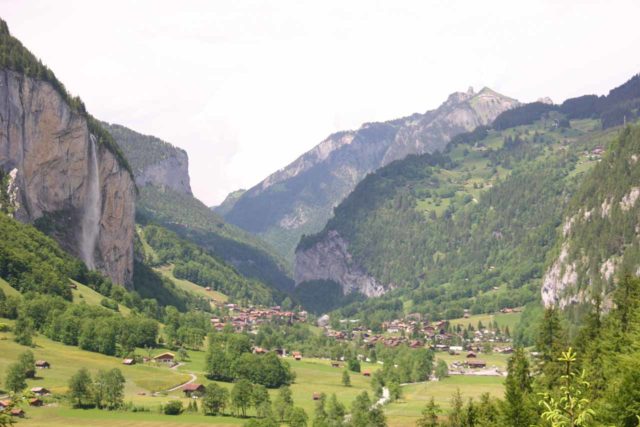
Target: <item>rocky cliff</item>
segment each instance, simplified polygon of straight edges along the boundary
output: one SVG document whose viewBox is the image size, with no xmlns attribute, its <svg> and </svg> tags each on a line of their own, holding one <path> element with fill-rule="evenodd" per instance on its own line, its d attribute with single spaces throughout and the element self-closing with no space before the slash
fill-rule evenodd
<svg viewBox="0 0 640 427">
<path fill-rule="evenodd" d="M 334 207 L 369 173 L 393 161 L 411 154 L 419 154 L 441 150 L 455 135 L 489 123 L 500 113 L 515 106 L 519 103 L 486 88 L 477 93 L 472 90 L 452 94 L 445 103 L 435 110 L 383 123 L 369 123 L 354 131 L 340 132 L 332 135 L 283 169 L 276 172 L 254 187 L 245 192 L 224 215 L 228 221 L 249 231 L 261 235 L 290 260 L 301 235 L 319 231 L 331 215 Z"/>
<path fill-rule="evenodd" d="M 377 297 L 384 293 L 393 286 L 383 286 L 373 277 L 367 274 L 353 259 L 348 250 L 348 244 L 336 230 L 330 230 L 326 238 L 310 248 L 296 252 L 294 275 L 296 286 L 306 281 L 325 280 L 330 280 L 340 284 L 345 295 L 354 292 L 358 292 L 368 297 Z"/>
<path fill-rule="evenodd" d="M 131 165 L 138 187 L 143 187 L 147 185 L 153 185 L 163 189 L 168 188 L 184 194 L 192 195 L 188 166 L 188 155 L 185 151 L 153 136 L 141 134 L 118 124 L 102 123 L 103 127 L 113 136 Z"/>
<path fill-rule="evenodd" d="M 98 136 L 91 133 L 87 116 L 71 107 L 64 96 L 51 83 L 5 69 L 0 69 L 0 168 L 12 177 L 9 185 L 16 218 L 24 222 L 35 223 L 55 237 L 66 250 L 83 259 L 88 266 L 104 272 L 116 283 L 130 285 L 133 272 L 134 207 L 135 187 L 131 176 L 112 149 L 108 148 Z"/>
<path fill-rule="evenodd" d="M 601 161 L 583 181 L 571 203 L 559 232 L 560 236 L 557 253 L 552 257 L 543 279 L 541 294 L 545 306 L 557 305 L 562 308 L 591 301 L 597 295 L 606 303 L 620 273 L 640 274 L 640 168 L 638 164 L 640 157 L 640 127 L 627 127 L 602 155 L 600 147 L 591 156 L 602 157 Z"/>
</svg>

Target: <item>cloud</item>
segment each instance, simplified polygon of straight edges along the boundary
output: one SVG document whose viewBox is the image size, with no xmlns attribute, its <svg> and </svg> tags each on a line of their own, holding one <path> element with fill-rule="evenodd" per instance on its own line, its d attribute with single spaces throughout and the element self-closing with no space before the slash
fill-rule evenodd
<svg viewBox="0 0 640 427">
<path fill-rule="evenodd" d="M 488 86 L 525 102 L 549 95 L 557 102 L 582 93 L 602 93 L 640 71 L 640 58 L 633 54 L 640 40 L 635 21 L 640 14 L 639 1 L 602 2 L 598 1 L 372 1 L 312 1 L 294 0 L 213 2 L 203 1 L 129 1 L 93 2 L 62 0 L 54 2 L 0 0 L 0 7 L 13 33 L 51 68 L 73 93 L 80 94 L 91 112 L 102 120 L 119 123 L 141 132 L 154 135 L 186 149 L 190 155 L 192 184 L 196 195 L 209 204 L 219 203 L 230 190 L 249 187 L 302 154 L 334 131 L 358 127 L 362 122 L 391 119 L 437 107 L 452 91 Z"/>
</svg>

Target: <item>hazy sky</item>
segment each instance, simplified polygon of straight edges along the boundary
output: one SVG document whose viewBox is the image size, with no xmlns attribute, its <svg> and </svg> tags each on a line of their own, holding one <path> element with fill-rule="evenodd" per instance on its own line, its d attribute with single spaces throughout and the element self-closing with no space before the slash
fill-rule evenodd
<svg viewBox="0 0 640 427">
<path fill-rule="evenodd" d="M 99 119 L 124 125 L 143 133 L 155 135 L 189 151 L 192 186 L 196 195 L 208 204 L 219 203 L 230 190 L 249 187 L 302 154 L 335 130 L 356 128 L 364 121 L 387 120 L 437 107 L 451 92 L 486 86 L 525 102 L 549 95 L 555 102 L 586 93 L 602 94 L 640 71 L 638 19 L 640 15 L 640 1 L 485 1 L 316 0 L 266 1 L 219 0 L 203 1 L 50 1 L 0 0 L 0 16 L 8 22 L 11 32 L 52 69 L 72 93 L 81 96 L 90 112 Z"/>
</svg>

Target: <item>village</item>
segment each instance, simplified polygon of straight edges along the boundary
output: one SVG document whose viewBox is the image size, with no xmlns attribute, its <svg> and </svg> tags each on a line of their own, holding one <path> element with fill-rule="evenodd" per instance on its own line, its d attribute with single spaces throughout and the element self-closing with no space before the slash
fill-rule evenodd
<svg viewBox="0 0 640 427">
<path fill-rule="evenodd" d="M 259 326 L 271 322 L 284 322 L 290 324 L 297 322 L 303 323 L 307 321 L 309 314 L 305 311 L 283 311 L 280 306 L 265 308 L 251 306 L 246 308 L 241 307 L 237 304 L 229 303 L 221 306 L 221 311 L 226 310 L 228 315 L 212 317 L 211 322 L 212 327 L 217 331 L 222 331 L 228 326 L 232 328 L 235 332 L 245 332 L 256 333 Z"/>
</svg>

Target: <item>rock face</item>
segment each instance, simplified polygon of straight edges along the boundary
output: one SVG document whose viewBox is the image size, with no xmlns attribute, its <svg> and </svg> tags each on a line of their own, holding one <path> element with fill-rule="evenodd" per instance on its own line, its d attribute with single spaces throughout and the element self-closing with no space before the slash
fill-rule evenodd
<svg viewBox="0 0 640 427">
<path fill-rule="evenodd" d="M 296 286 L 305 281 L 320 280 L 331 280 L 341 285 L 344 295 L 357 291 L 368 297 L 376 297 L 385 293 L 391 286 L 384 287 L 373 278 L 364 272 L 353 260 L 348 250 L 348 243 L 334 230 L 330 230 L 325 239 L 308 249 L 296 253 L 294 276 Z"/>
<path fill-rule="evenodd" d="M 134 202 L 135 186 L 129 172 L 119 164 L 117 158 L 90 133 L 86 118 L 71 109 L 61 96 L 49 83 L 31 78 L 12 71 L 0 70 L 0 168 L 12 176 L 11 191 L 15 206 L 15 217 L 24 222 L 37 222 L 56 238 L 67 251 L 83 259 L 88 266 L 104 272 L 114 283 L 130 285 L 133 273 Z"/>
<path fill-rule="evenodd" d="M 185 151 L 155 137 L 141 134 L 118 124 L 103 123 L 103 127 L 109 131 L 119 145 L 130 164 L 134 173 L 136 183 L 139 188 L 148 185 L 153 185 L 163 189 L 168 188 L 184 194 L 192 195 L 188 166 L 188 155 Z"/>
<path fill-rule="evenodd" d="M 269 176 L 263 181 L 243 194 L 224 215 L 228 221 L 249 231 L 261 235 L 290 260 L 301 235 L 319 231 L 331 215 L 334 207 L 369 173 L 395 160 L 403 158 L 410 154 L 420 154 L 441 150 L 456 135 L 490 123 L 502 112 L 520 104 L 516 101 L 485 88 L 477 94 L 472 90 L 453 94 L 438 109 L 383 123 L 369 123 L 354 131 L 340 132 L 332 135 L 289 165 Z"/>
</svg>

